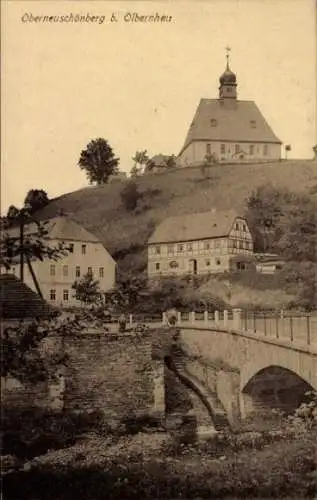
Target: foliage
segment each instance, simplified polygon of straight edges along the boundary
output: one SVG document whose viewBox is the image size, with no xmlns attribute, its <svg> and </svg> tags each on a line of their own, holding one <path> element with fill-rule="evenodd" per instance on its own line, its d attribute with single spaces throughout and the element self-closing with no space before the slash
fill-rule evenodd
<svg viewBox="0 0 317 500">
<path fill-rule="evenodd" d="M 2 449 L 3 453 L 12 455 L 22 458 L 29 458 L 47 453 L 50 450 L 62 448 L 66 446 L 74 445 L 76 440 L 81 434 L 91 432 L 97 432 L 101 435 L 109 434 L 109 427 L 105 424 L 103 413 L 98 411 L 88 412 L 55 412 L 48 410 L 37 408 L 20 408 L 5 406 L 2 412 Z"/>
<path fill-rule="evenodd" d="M 317 159 L 317 144 L 315 144 L 312 149 L 313 149 L 314 157 L 314 159 Z"/>
<path fill-rule="evenodd" d="M 6 218 L 9 224 L 9 226 L 11 222 L 16 220 L 20 213 L 20 210 L 16 207 L 14 205 L 10 205 L 8 209 Z"/>
<path fill-rule="evenodd" d="M 285 283 L 285 287 L 287 291 L 296 295 L 291 304 L 293 307 L 308 310 L 314 309 L 316 306 L 316 286 L 317 266 L 316 262 L 302 261 L 304 262 L 287 262 L 280 274 L 280 279 Z"/>
<path fill-rule="evenodd" d="M 42 261 L 46 259 L 56 260 L 68 254 L 69 249 L 61 242 L 54 246 L 47 244 L 48 231 L 47 227 L 48 221 L 44 222 L 35 222 L 33 223 L 36 228 L 33 232 L 28 232 L 27 225 L 24 233 L 22 243 L 21 243 L 19 234 L 10 232 L 5 230 L 1 231 L 0 244 L 0 256 L 3 263 L 7 268 L 10 268 L 12 264 L 18 260 L 21 254 L 31 261 L 35 259 Z"/>
<path fill-rule="evenodd" d="M 117 281 L 114 291 L 108 298 L 107 304 L 118 311 L 130 313 L 136 311 L 138 305 L 143 301 L 146 290 L 147 279 L 145 275 L 140 274 L 136 276 L 131 273 L 123 275 L 119 275 Z"/>
<path fill-rule="evenodd" d="M 293 415 L 289 415 L 286 419 L 285 426 L 288 432 L 292 433 L 296 436 L 301 435 L 305 435 L 312 430 L 317 428 L 317 391 L 308 391 L 306 394 L 306 401 L 301 404 L 296 410 Z"/>
<path fill-rule="evenodd" d="M 136 151 L 135 156 L 131 159 L 135 162 L 131 170 L 131 177 L 135 177 L 142 174 L 146 164 L 148 163 L 149 159 L 146 148 L 145 150 Z"/>
<path fill-rule="evenodd" d="M 137 184 L 133 181 L 129 181 L 126 185 L 125 187 L 120 194 L 122 202 L 126 210 L 130 212 L 135 210 L 137 208 L 138 202 L 142 199 L 143 195 L 138 189 L 138 188 Z"/>
<path fill-rule="evenodd" d="M 300 261 L 305 260 L 312 261 L 316 261 L 317 257 L 316 252 L 316 206 L 313 202 L 310 197 L 302 195 L 283 189 L 278 189 L 271 185 L 267 184 L 256 189 L 250 196 L 247 201 L 246 217 L 254 240 L 255 251 L 276 252 L 289 261 Z"/>
<path fill-rule="evenodd" d="M 85 304 L 90 304 L 95 303 L 101 300 L 101 294 L 99 286 L 99 281 L 94 279 L 93 275 L 89 273 L 86 273 L 81 280 L 77 280 L 73 283 L 72 288 L 75 292 L 74 297 L 78 300 Z"/>
<path fill-rule="evenodd" d="M 5 377 L 9 375 L 16 378 L 22 382 L 34 383 L 54 378 L 57 368 L 67 362 L 67 358 L 62 348 L 58 347 L 49 353 L 43 353 L 40 348 L 42 341 L 48 337 L 61 338 L 65 335 L 80 331 L 87 326 L 81 317 L 73 315 L 62 315 L 45 320 L 36 320 L 29 324 L 20 323 L 18 326 L 8 326 L 3 329 L 2 338 L 2 343 L 1 376 Z"/>
<path fill-rule="evenodd" d="M 68 498 L 84 499 L 88 490 L 91 498 L 100 500 L 106 497 L 114 500 L 124 498 L 136 499 L 171 498 L 203 499 L 240 498 L 293 498 L 314 498 L 316 491 L 315 479 L 311 475 L 315 467 L 315 440 L 316 436 L 270 445 L 260 450 L 250 448 L 236 452 L 232 451 L 217 457 L 208 453 L 201 455 L 194 454 L 194 448 L 190 449 L 189 457 L 184 454 L 166 456 L 160 447 L 150 454 L 144 444 L 152 441 L 146 434 L 142 440 L 136 435 L 133 441 L 126 439 L 112 446 L 105 440 L 80 443 L 70 448 L 53 452 L 32 461 L 29 473 L 11 474 L 6 477 L 4 488 L 18 499 L 17 493 L 23 491 L 25 499 L 46 495 L 49 488 L 51 498 L 55 499 L 62 498 L 66 490 Z"/>
<path fill-rule="evenodd" d="M 95 183 L 99 185 L 107 183 L 109 176 L 117 173 L 118 171 L 119 159 L 115 157 L 112 148 L 106 140 L 102 138 L 98 138 L 89 142 L 85 150 L 82 151 L 80 157 L 78 164 L 81 169 L 86 171 L 86 174 L 91 184 Z"/>
<path fill-rule="evenodd" d="M 143 415 L 129 414 L 128 416 L 122 419 L 121 424 L 127 434 L 132 435 L 140 433 L 145 431 L 149 429 L 154 429 L 159 427 L 160 425 L 159 419 L 149 415 Z"/>
<path fill-rule="evenodd" d="M 30 190 L 29 190 L 25 198 L 24 203 L 24 207 L 29 209 L 29 214 L 33 214 L 37 211 L 43 208 L 49 203 L 49 199 L 47 194 L 44 190 L 40 189 L 40 190 L 36 189 L 32 189 Z"/>
</svg>

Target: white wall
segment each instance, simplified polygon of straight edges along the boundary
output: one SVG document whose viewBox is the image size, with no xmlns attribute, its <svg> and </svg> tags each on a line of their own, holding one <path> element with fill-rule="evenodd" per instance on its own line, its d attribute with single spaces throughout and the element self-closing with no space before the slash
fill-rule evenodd
<svg viewBox="0 0 317 500">
<path fill-rule="evenodd" d="M 281 158 L 281 144 L 267 144 L 267 154 L 264 154 L 264 143 L 236 142 L 234 143 L 222 141 L 194 141 L 184 150 L 180 156 L 180 161 L 183 166 L 199 164 L 204 163 L 207 152 L 207 144 L 210 144 L 211 153 L 214 153 L 218 161 L 236 162 L 245 161 L 265 160 L 267 161 L 279 159 Z M 235 154 L 235 145 L 238 144 L 241 152 L 244 156 L 242 161 L 239 154 Z M 221 144 L 225 144 L 225 153 L 221 153 Z M 254 150 L 253 154 L 250 154 L 250 145 L 254 146 Z"/>
<path fill-rule="evenodd" d="M 101 243 L 81 242 L 76 241 L 70 242 L 65 242 L 66 245 L 74 243 L 74 252 L 56 261 L 50 260 L 46 260 L 42 262 L 38 260 L 32 262 L 32 266 L 41 289 L 44 299 L 53 304 L 60 306 L 68 306 L 79 305 L 73 296 L 72 284 L 77 280 L 81 279 L 83 275 L 87 273 L 89 267 L 91 267 L 94 278 L 99 281 L 100 290 L 104 292 L 113 287 L 115 283 L 115 270 L 116 264 L 110 255 Z M 36 291 L 33 279 L 25 263 L 24 270 L 24 281 L 32 290 Z M 11 272 L 20 278 L 20 266 L 16 265 L 11 267 Z M 52 301 L 50 293 L 52 289 L 56 291 L 56 299 Z M 76 267 L 80 267 L 80 277 L 76 277 Z M 55 275 L 51 275 L 51 266 L 55 266 Z M 50 241 L 50 246 L 57 245 L 58 241 Z M 64 293 L 68 289 L 68 300 L 65 300 Z M 82 253 L 82 245 L 86 245 L 86 253 Z M 103 278 L 100 274 L 100 268 L 103 268 Z"/>
</svg>

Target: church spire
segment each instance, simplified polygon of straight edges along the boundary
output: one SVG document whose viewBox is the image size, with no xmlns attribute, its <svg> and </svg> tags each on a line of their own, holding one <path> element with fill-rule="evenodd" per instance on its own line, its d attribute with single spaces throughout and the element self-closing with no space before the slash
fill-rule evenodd
<svg viewBox="0 0 317 500">
<path fill-rule="evenodd" d="M 220 81 L 219 94 L 219 98 L 223 99 L 224 98 L 236 99 L 237 97 L 236 87 L 237 87 L 236 79 L 236 75 L 230 70 L 229 61 L 229 54 L 231 49 L 228 45 L 226 48 L 226 67 L 225 71 L 221 76 L 219 80 Z"/>
</svg>

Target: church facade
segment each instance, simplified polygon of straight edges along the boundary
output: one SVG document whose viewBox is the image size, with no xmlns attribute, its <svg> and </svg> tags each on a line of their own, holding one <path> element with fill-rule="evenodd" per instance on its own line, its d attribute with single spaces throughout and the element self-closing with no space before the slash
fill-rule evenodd
<svg viewBox="0 0 317 500">
<path fill-rule="evenodd" d="M 237 77 L 230 69 L 227 54 L 227 64 L 225 72 L 220 77 L 219 95 L 218 99 L 201 99 L 186 137 L 185 143 L 178 156 L 178 164 L 182 166 L 191 166 L 221 162 L 232 163 L 236 162 L 269 161 L 281 159 L 281 150 L 282 144 L 265 119 L 254 101 L 238 100 L 237 95 Z"/>
</svg>

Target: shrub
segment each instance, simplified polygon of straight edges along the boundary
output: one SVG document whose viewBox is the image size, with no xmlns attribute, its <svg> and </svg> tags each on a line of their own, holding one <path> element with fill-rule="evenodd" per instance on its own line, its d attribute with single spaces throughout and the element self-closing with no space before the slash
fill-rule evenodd
<svg viewBox="0 0 317 500">
<path fill-rule="evenodd" d="M 102 413 L 97 411 L 76 413 L 68 412 L 56 412 L 45 410 L 30 408 L 22 408 L 20 409 L 7 407 L 3 409 L 2 416 L 2 453 L 9 454 L 22 458 L 31 457 L 45 453 L 50 449 L 57 449 L 72 445 L 80 434 L 91 431 L 102 433 L 109 433 L 109 428 L 105 423 Z"/>
</svg>

